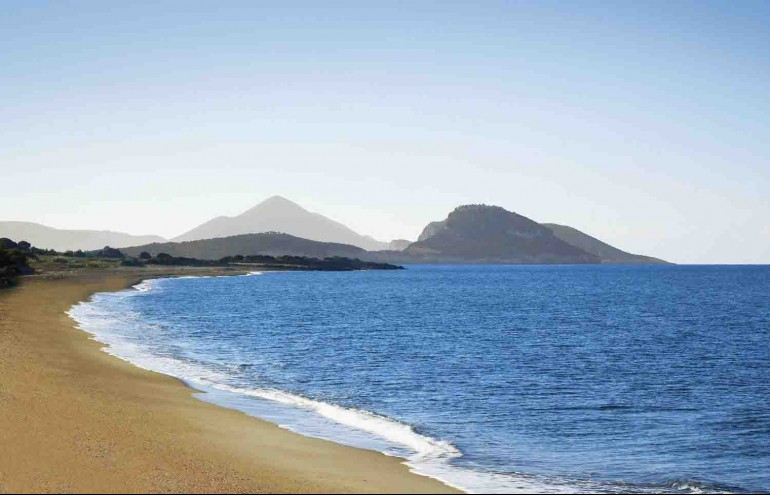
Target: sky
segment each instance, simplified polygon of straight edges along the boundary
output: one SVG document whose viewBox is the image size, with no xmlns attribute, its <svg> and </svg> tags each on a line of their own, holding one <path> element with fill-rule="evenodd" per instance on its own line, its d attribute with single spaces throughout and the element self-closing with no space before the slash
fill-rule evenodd
<svg viewBox="0 0 770 495">
<path fill-rule="evenodd" d="M 0 219 L 38 222 L 58 228 L 110 230 L 173 237 L 213 217 L 238 214 L 270 196 L 281 195 L 377 239 L 416 238 L 428 222 L 443 219 L 458 204 L 495 204 L 542 222 L 568 224 L 623 249 L 683 263 L 770 263 L 770 2 L 649 1 L 363 2 L 90 2 L 3 1 L 0 20 Z"/>
</svg>

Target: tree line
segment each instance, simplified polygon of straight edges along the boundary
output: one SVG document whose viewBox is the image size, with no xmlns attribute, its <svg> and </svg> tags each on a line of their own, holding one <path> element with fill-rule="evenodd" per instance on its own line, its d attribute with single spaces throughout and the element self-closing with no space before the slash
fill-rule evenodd
<svg viewBox="0 0 770 495">
<path fill-rule="evenodd" d="M 251 265 L 266 269 L 324 271 L 384 270 L 401 269 L 403 267 L 382 263 L 366 262 L 361 260 L 342 257 L 328 257 L 323 259 L 299 256 L 241 255 L 224 257 L 218 260 L 204 260 L 193 258 L 171 256 L 165 252 L 154 255 L 144 250 L 138 257 L 127 256 L 118 249 L 107 246 L 100 250 L 88 251 L 59 251 L 34 247 L 27 241 L 16 242 L 7 238 L 0 238 L 0 287 L 14 285 L 18 276 L 33 273 L 29 260 L 39 260 L 41 256 L 52 257 L 54 262 L 65 264 L 70 262 L 72 258 L 81 259 L 119 260 L 121 266 L 140 267 L 151 265 L 168 266 L 216 267 Z"/>
</svg>

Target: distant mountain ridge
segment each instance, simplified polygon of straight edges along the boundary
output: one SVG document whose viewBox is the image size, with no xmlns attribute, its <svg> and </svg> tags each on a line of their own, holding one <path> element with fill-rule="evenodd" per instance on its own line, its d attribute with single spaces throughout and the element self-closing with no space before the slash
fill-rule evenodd
<svg viewBox="0 0 770 495">
<path fill-rule="evenodd" d="M 270 232 L 282 232 L 293 236 L 321 242 L 333 242 L 352 245 L 368 250 L 377 250 L 386 249 L 388 244 L 357 233 L 344 225 L 319 214 L 308 211 L 297 204 L 281 196 L 273 196 L 245 212 L 234 217 L 221 216 L 213 219 L 173 239 L 174 242 L 182 242 L 226 237 L 247 234 Z"/>
<path fill-rule="evenodd" d="M 408 264 L 439 263 L 572 264 L 629 263 L 666 263 L 655 258 L 631 254 L 613 247 L 575 229 L 554 224 L 542 225 L 528 218 L 500 207 L 483 205 L 467 205 L 456 208 L 445 220 L 428 223 L 417 242 L 397 241 L 390 244 L 388 250 L 368 251 L 355 245 L 315 241 L 279 232 L 270 232 L 179 242 L 157 243 L 123 249 L 128 256 L 137 256 L 144 250 L 155 256 L 163 252 L 173 256 L 216 260 L 227 256 L 280 255 L 303 256 L 319 258 L 338 256 L 378 262 Z"/>
<path fill-rule="evenodd" d="M 560 239 L 549 229 L 528 218 L 497 206 L 479 205 L 466 205 L 457 208 L 443 221 L 430 223 L 425 229 L 417 242 L 410 245 L 404 250 L 405 254 L 431 262 L 513 263 L 558 263 L 573 264 L 600 263 L 598 257 Z"/>
<path fill-rule="evenodd" d="M 387 249 L 394 251 L 401 251 L 405 250 L 408 246 L 412 244 L 412 241 L 407 240 L 403 239 L 396 239 L 391 241 L 388 245 Z"/>
<path fill-rule="evenodd" d="M 59 251 L 94 250 L 109 246 L 120 248 L 140 244 L 166 241 L 163 237 L 151 235 L 133 235 L 109 231 L 81 230 L 69 230 L 57 229 L 30 222 L 4 221 L 0 223 L 0 237 L 5 237 L 20 241 L 24 240 L 39 248 L 52 249 Z"/>
<path fill-rule="evenodd" d="M 63 251 L 80 249 L 87 251 L 100 249 L 107 245 L 121 249 L 130 256 L 136 256 L 143 250 L 155 255 L 164 252 L 173 256 L 216 260 L 226 256 L 244 255 L 301 256 L 321 258 L 335 256 L 402 264 L 437 263 L 616 263 L 661 264 L 666 262 L 657 258 L 628 253 L 571 227 L 557 224 L 540 224 L 526 217 L 497 206 L 469 205 L 458 207 L 443 220 L 431 222 L 425 227 L 416 242 L 401 239 L 386 243 L 358 234 L 340 223 L 306 210 L 281 196 L 274 196 L 236 217 L 218 217 L 168 242 L 160 236 L 138 236 L 106 231 L 72 231 L 55 229 L 28 222 L 0 222 L 0 236 L 29 241 L 35 246 Z M 227 232 L 257 230 L 257 232 L 231 235 Z M 320 239 L 342 239 L 328 242 Z"/>
</svg>

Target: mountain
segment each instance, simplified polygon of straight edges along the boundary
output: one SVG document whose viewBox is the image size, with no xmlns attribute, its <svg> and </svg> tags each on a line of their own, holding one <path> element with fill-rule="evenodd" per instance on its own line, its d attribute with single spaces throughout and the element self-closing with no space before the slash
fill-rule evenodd
<svg viewBox="0 0 770 495">
<path fill-rule="evenodd" d="M 34 223 L 10 221 L 0 222 L 0 237 L 4 237 L 19 241 L 23 240 L 30 242 L 33 246 L 45 249 L 53 249 L 59 251 L 94 250 L 109 246 L 118 248 L 140 244 L 165 241 L 163 237 L 149 235 L 145 236 L 138 236 L 115 232 L 107 231 L 75 230 L 61 230 Z"/>
<path fill-rule="evenodd" d="M 416 242 L 406 248 L 403 253 L 426 262 L 497 263 L 558 263 L 571 264 L 600 263 L 600 258 L 560 239 L 549 229 L 528 218 L 496 206 L 478 205 L 468 205 L 456 208 L 445 220 L 429 224 Z"/>
<path fill-rule="evenodd" d="M 137 257 L 144 251 L 156 256 L 161 253 L 165 253 L 174 257 L 183 257 L 210 260 L 218 260 L 224 257 L 242 255 L 246 256 L 259 255 L 282 256 L 304 256 L 322 259 L 328 257 L 364 258 L 366 254 L 365 250 L 356 246 L 337 243 L 328 243 L 299 238 L 291 235 L 282 233 L 268 232 L 269 233 L 248 234 L 223 238 L 216 238 L 194 241 L 157 243 L 121 249 L 125 255 Z"/>
<path fill-rule="evenodd" d="M 357 233 L 340 223 L 316 213 L 309 212 L 300 206 L 280 196 L 274 196 L 236 217 L 221 217 L 215 218 L 173 239 L 173 241 L 178 242 L 227 237 L 246 234 L 269 232 L 281 232 L 307 239 L 324 242 L 333 242 L 352 245 L 368 250 L 379 250 L 387 248 L 387 244 Z"/>
<path fill-rule="evenodd" d="M 553 232 L 555 236 L 564 241 L 585 251 L 598 257 L 604 263 L 639 264 L 666 264 L 669 262 L 656 258 L 647 256 L 632 254 L 621 250 L 599 240 L 572 227 L 556 224 L 541 224 Z"/>
<path fill-rule="evenodd" d="M 405 250 L 408 246 L 412 244 L 412 241 L 407 240 L 403 239 L 396 239 L 388 243 L 387 249 L 394 251 L 401 251 Z"/>
</svg>

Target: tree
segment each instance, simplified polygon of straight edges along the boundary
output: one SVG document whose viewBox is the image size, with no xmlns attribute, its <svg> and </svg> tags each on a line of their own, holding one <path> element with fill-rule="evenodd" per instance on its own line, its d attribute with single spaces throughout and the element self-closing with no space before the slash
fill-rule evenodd
<svg viewBox="0 0 770 495">
<path fill-rule="evenodd" d="M 140 253 L 139 258 L 143 260 L 148 260 L 152 258 L 152 256 L 149 252 L 145 251 L 144 251 Z"/>
<path fill-rule="evenodd" d="M 97 256 L 104 258 L 120 259 L 124 258 L 124 254 L 120 250 L 106 246 L 102 250 L 97 253 Z"/>
<path fill-rule="evenodd" d="M 31 250 L 32 246 L 29 242 L 25 241 L 20 241 L 17 246 L 18 246 L 18 249 L 24 252 L 28 252 Z"/>
<path fill-rule="evenodd" d="M 12 239 L 4 238 L 0 238 L 0 248 L 2 248 L 7 250 L 16 249 L 18 248 L 18 244 L 11 240 Z"/>
</svg>

